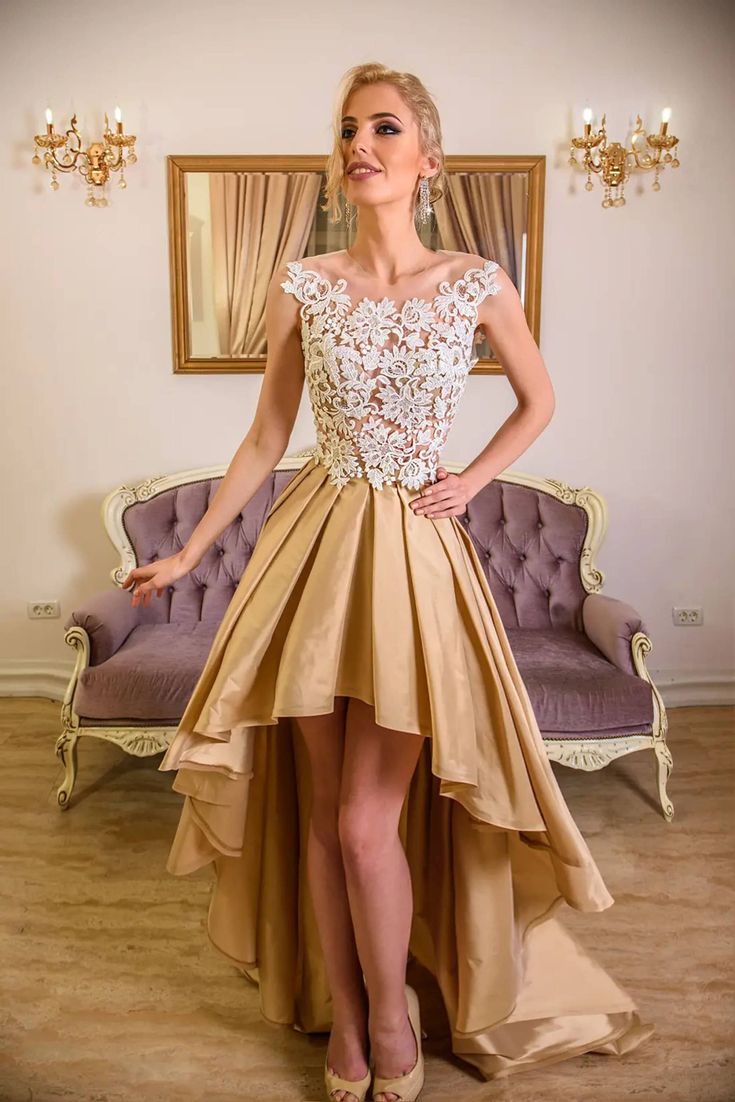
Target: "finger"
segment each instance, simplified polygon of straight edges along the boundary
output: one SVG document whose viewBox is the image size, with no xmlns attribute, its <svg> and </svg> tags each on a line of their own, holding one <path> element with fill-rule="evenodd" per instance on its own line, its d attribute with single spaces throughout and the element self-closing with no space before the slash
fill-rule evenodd
<svg viewBox="0 0 735 1102">
<path fill-rule="evenodd" d="M 435 483 L 418 492 L 417 497 L 412 500 L 411 504 L 416 504 L 434 499 L 435 495 L 450 492 L 450 488 L 440 483 Z"/>
<path fill-rule="evenodd" d="M 134 605 L 140 605 L 141 601 L 145 604 L 145 598 L 148 592 L 143 583 L 136 586 L 134 591 L 132 600 Z"/>
<path fill-rule="evenodd" d="M 428 507 L 435 505 L 439 502 L 447 502 L 454 499 L 455 491 L 448 487 L 439 488 L 411 502 L 414 512 L 420 513 L 425 512 Z"/>
<path fill-rule="evenodd" d="M 419 507 L 414 510 L 415 515 L 420 516 L 425 516 L 434 514 L 439 508 L 444 509 L 456 504 L 453 499 L 449 498 L 441 502 L 435 502 Z"/>
<path fill-rule="evenodd" d="M 448 508 L 426 513 L 424 516 L 425 519 L 440 519 L 452 516 L 459 516 L 460 514 L 457 509 Z"/>
</svg>

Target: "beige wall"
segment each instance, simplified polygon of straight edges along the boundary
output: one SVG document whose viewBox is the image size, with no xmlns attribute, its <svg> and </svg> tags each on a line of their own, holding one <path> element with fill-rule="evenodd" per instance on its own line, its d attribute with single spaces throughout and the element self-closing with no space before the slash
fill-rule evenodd
<svg viewBox="0 0 735 1102">
<path fill-rule="evenodd" d="M 606 574 L 605 591 L 638 607 L 655 643 L 649 664 L 670 703 L 731 699 L 733 656 L 733 512 L 721 504 L 732 471 L 733 379 L 733 16 L 727 3 L 649 2 L 441 2 L 348 4 L 282 0 L 274 7 L 242 0 L 232 3 L 3 0 L 0 73 L 2 269 L 4 540 L 0 674 L 6 692 L 41 692 L 70 667 L 61 625 L 72 609 L 108 582 L 115 558 L 100 523 L 99 503 L 112 486 L 179 469 L 227 462 L 249 425 L 263 376 L 173 376 L 164 161 L 169 153 L 327 152 L 332 95 L 343 70 L 358 61 L 377 60 L 418 73 L 439 100 L 447 153 L 544 154 L 548 160 L 540 347 L 557 389 L 557 411 L 549 428 L 512 467 L 599 489 L 610 506 L 610 529 L 598 563 Z M 614 138 L 622 138 L 637 111 L 655 129 L 663 105 L 672 106 L 671 130 L 681 136 L 682 169 L 664 172 L 661 193 L 630 185 L 626 208 L 606 212 L 567 166 L 568 139 L 588 98 Z M 67 175 L 53 194 L 43 170 L 31 164 L 33 134 L 42 131 L 47 103 L 61 126 L 76 109 L 83 136 L 97 135 L 119 102 L 141 158 L 108 209 L 85 208 L 82 182 Z M 512 408 L 513 395 L 504 377 L 471 377 L 446 456 L 470 461 Z M 62 619 L 36 623 L 26 618 L 26 601 L 58 597 Z M 679 604 L 704 606 L 703 628 L 674 628 L 670 608 Z M 312 440 L 311 420 L 305 395 L 290 449 Z"/>
</svg>

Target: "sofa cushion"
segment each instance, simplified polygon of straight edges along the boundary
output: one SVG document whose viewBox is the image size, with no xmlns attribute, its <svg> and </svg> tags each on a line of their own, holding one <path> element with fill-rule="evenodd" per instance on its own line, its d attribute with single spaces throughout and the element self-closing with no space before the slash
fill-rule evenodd
<svg viewBox="0 0 735 1102">
<path fill-rule="evenodd" d="M 508 638 L 542 732 L 552 737 L 610 736 L 652 730 L 653 708 L 650 684 L 639 677 L 620 671 L 580 632 L 570 629 L 514 629 L 507 630 Z M 115 655 L 97 666 L 83 670 L 74 705 L 83 725 L 104 721 L 140 721 L 178 723 L 210 651 L 218 624 L 207 620 L 186 628 L 173 623 L 149 624 L 135 628 Z"/>
<path fill-rule="evenodd" d="M 639 676 L 622 671 L 605 657 L 583 632 L 572 629 L 532 629 L 508 628 L 507 635 L 542 733 L 559 738 L 617 736 L 651 731 L 653 720 L 653 699 L 651 685 Z"/>
<path fill-rule="evenodd" d="M 76 692 L 75 709 L 83 723 L 88 720 L 114 720 L 118 725 L 129 719 L 146 720 L 152 722 L 177 722 L 182 714 L 206 660 L 219 624 L 212 621 L 201 621 L 185 628 L 175 623 L 145 624 L 134 629 L 117 652 L 111 658 L 82 672 Z"/>
</svg>

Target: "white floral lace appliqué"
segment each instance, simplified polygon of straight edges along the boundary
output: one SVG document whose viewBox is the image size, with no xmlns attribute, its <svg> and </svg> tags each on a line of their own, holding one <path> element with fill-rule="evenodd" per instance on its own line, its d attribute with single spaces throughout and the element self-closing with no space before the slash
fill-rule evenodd
<svg viewBox="0 0 735 1102">
<path fill-rule="evenodd" d="M 442 281 L 432 302 L 412 297 L 399 308 L 388 298 L 376 301 L 364 297 L 354 307 L 343 277 L 334 282 L 294 260 L 286 265 L 290 277 L 280 286 L 301 301 L 301 332 L 307 385 L 317 436 L 314 459 L 328 469 L 330 482 L 341 487 L 353 478 L 365 477 L 376 490 L 394 482 L 416 490 L 435 479 L 440 454 L 451 427 L 469 372 L 478 359 L 473 354 L 478 306 L 488 294 L 497 294 L 500 289 L 495 274 L 500 265 L 487 259 L 482 267 L 472 267 L 453 283 Z"/>
</svg>

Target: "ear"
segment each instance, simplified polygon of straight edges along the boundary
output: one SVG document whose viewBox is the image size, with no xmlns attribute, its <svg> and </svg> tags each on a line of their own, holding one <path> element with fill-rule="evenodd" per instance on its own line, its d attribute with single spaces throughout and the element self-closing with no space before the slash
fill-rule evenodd
<svg viewBox="0 0 735 1102">
<path fill-rule="evenodd" d="M 437 173 L 440 167 L 440 160 L 434 156 L 426 156 L 422 158 L 421 167 L 421 175 L 432 179 Z"/>
<path fill-rule="evenodd" d="M 424 157 L 421 163 L 421 176 L 428 176 L 430 180 L 431 180 L 441 168 L 441 164 L 439 160 L 436 156 L 424 156 Z"/>
</svg>

